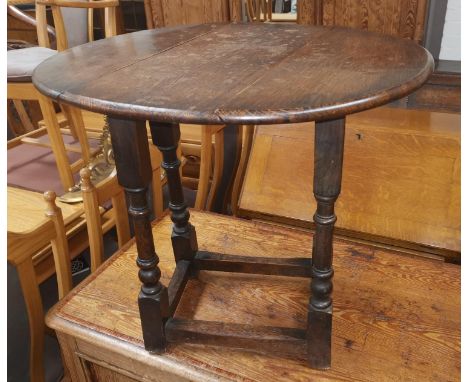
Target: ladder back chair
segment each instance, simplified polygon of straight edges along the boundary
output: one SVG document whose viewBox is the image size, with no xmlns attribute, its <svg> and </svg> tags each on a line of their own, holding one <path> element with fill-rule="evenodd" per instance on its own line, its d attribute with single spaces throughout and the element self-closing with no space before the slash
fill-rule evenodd
<svg viewBox="0 0 468 382">
<path fill-rule="evenodd" d="M 88 168 L 84 168 L 80 171 L 81 181 L 81 188 L 83 196 L 83 204 L 87 226 L 91 259 L 91 271 L 94 272 L 102 263 L 104 256 L 104 244 L 103 239 L 105 228 L 103 224 L 101 211 L 105 203 L 111 200 L 113 206 L 112 211 L 113 219 L 115 223 L 119 248 L 130 240 L 130 233 L 126 202 L 124 192 L 117 182 L 117 177 L 113 176 L 104 180 L 96 188 L 91 181 L 91 172 Z"/>
<path fill-rule="evenodd" d="M 7 233 L 7 261 L 16 268 L 26 307 L 28 317 L 30 342 L 29 357 L 29 373 L 31 382 L 43 382 L 45 377 L 44 360 L 45 333 L 44 310 L 32 256 L 46 246 L 52 244 L 55 266 L 57 270 L 57 276 L 58 292 L 61 299 L 72 287 L 71 280 L 70 260 L 64 218 L 61 210 L 55 203 L 55 193 L 45 193 L 47 205 L 46 213 L 47 217 L 33 229 L 29 231 Z"/>
<path fill-rule="evenodd" d="M 119 248 L 131 239 L 126 204 L 123 190 L 118 184 L 115 175 L 95 186 L 91 184 L 89 170 L 83 169 L 83 182 L 82 186 L 84 197 L 82 206 L 78 208 L 61 203 L 61 207 L 57 206 L 55 193 L 49 190 L 43 195 L 47 205 L 44 219 L 31 230 L 20 232 L 8 231 L 8 262 L 14 266 L 17 270 L 26 305 L 30 331 L 30 360 L 29 364 L 31 380 L 40 382 L 44 380 L 44 346 L 45 336 L 44 311 L 39 290 L 39 279 L 33 261 L 34 255 L 47 245 L 51 245 L 57 278 L 58 295 L 61 300 L 73 287 L 70 250 L 73 240 L 83 241 L 83 236 L 70 237 L 69 224 L 71 220 L 84 213 L 86 219 L 87 233 L 89 243 L 91 264 L 91 272 L 95 271 L 102 262 L 104 257 L 103 234 L 115 225 Z M 107 210 L 102 207 L 103 203 L 110 200 L 113 208 Z M 64 218 L 62 213 L 63 209 L 68 212 Z"/>
<path fill-rule="evenodd" d="M 29 100 L 38 101 L 44 118 L 43 126 L 9 142 L 8 149 L 12 148 L 22 144 L 30 144 L 49 147 L 52 149 L 57 165 L 59 176 L 65 191 L 75 185 L 73 174 L 86 164 L 95 153 L 90 148 L 81 113 L 78 109 L 62 105 L 63 114 L 61 120 L 57 117 L 56 108 L 53 102 L 39 93 L 32 84 L 31 79 L 33 70 L 42 62 L 55 54 L 56 50 L 51 49 L 50 28 L 47 24 L 46 15 L 46 7 L 51 6 L 55 27 L 57 51 L 61 51 L 70 47 L 86 42 L 90 31 L 86 26 L 86 20 L 94 9 L 104 9 L 105 15 L 105 28 L 106 38 L 116 34 L 116 27 L 115 8 L 119 5 L 117 0 L 98 0 L 90 2 L 63 0 L 37 0 L 36 5 L 36 27 L 40 46 L 8 51 L 8 65 L 7 98 L 14 100 L 18 105 L 20 101 Z M 79 143 L 79 147 L 67 144 L 63 140 L 62 133 L 71 134 Z M 74 163 L 70 163 L 66 152 L 77 152 L 81 155 L 81 159 Z M 50 143 L 40 139 L 44 134 L 48 136 Z"/>
</svg>

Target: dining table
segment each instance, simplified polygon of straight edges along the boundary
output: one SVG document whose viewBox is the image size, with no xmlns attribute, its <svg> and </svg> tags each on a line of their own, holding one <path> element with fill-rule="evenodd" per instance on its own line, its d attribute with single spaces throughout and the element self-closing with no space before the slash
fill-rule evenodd
<svg viewBox="0 0 468 382">
<path fill-rule="evenodd" d="M 39 91 L 57 102 L 108 115 L 119 184 L 126 189 L 138 253 L 137 262 L 141 284 L 138 301 L 145 348 L 152 353 L 164 353 L 167 343 L 184 342 L 285 353 L 305 352 L 310 368 L 327 369 L 331 364 L 333 265 L 333 231 L 337 217 L 334 211 L 335 202 L 340 194 L 346 121 L 348 115 L 380 106 L 407 95 L 423 85 L 433 71 L 433 59 L 426 49 L 409 40 L 346 28 L 267 23 L 194 25 L 141 31 L 97 41 L 64 51 L 46 60 L 33 73 L 33 82 Z M 312 248 L 303 248 L 304 256 L 297 258 L 242 256 L 206 251 L 198 248 L 196 229 L 190 221 L 190 214 L 183 197 L 177 150 L 180 134 L 179 123 L 235 126 L 309 122 L 315 121 L 314 155 L 310 159 L 314 164 L 313 192 L 317 203 L 313 219 L 316 227 Z M 178 320 L 174 315 L 189 278 L 195 277 L 200 270 L 311 278 L 306 328 L 300 330 L 280 327 L 254 326 L 192 320 Z M 168 286 L 162 284 L 146 195 L 151 178 L 151 170 L 145 121 L 149 120 L 153 142 L 162 153 L 162 168 L 166 171 L 170 197 L 169 207 L 173 224 L 171 238 L 177 268 Z M 287 170 L 294 173 L 296 169 L 291 166 Z M 197 230 L 203 232 L 204 226 L 197 226 Z"/>
</svg>

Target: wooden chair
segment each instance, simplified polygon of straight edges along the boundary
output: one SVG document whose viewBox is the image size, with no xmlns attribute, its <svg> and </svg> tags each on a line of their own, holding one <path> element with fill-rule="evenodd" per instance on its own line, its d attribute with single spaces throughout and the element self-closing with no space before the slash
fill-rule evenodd
<svg viewBox="0 0 468 382">
<path fill-rule="evenodd" d="M 234 216 L 238 216 L 238 211 L 240 195 L 241 189 L 243 184 L 252 147 L 254 134 L 255 130 L 255 126 L 244 125 L 242 128 L 240 144 L 240 155 L 239 162 L 237 166 L 236 174 L 234 179 L 232 188 L 230 204 L 231 208 L 231 211 Z"/>
<path fill-rule="evenodd" d="M 118 238 L 118 246 L 121 247 L 130 240 L 130 233 L 126 202 L 124 192 L 118 184 L 116 175 L 106 179 L 96 187 L 91 181 L 91 172 L 88 168 L 84 168 L 80 171 L 81 181 L 81 188 L 83 196 L 83 204 L 84 208 L 89 241 L 89 245 L 91 257 L 91 271 L 93 272 L 102 264 L 104 253 L 104 247 L 103 238 L 105 230 L 101 211 L 105 203 L 111 200 L 113 208 L 112 211 Z"/>
<path fill-rule="evenodd" d="M 16 232 L 8 231 L 7 238 L 7 259 L 9 263 L 16 267 L 27 310 L 30 336 L 30 351 L 29 362 L 31 381 L 44 381 L 44 374 L 43 357 L 45 336 L 44 311 L 33 261 L 33 256 L 45 246 L 52 243 L 55 265 L 60 271 L 57 276 L 59 294 L 62 298 L 71 288 L 71 277 L 69 253 L 65 226 L 70 220 L 76 217 L 74 213 L 68 212 L 64 220 L 61 209 L 55 205 L 55 193 L 49 193 L 45 195 L 48 205 L 46 212 L 48 217 L 31 230 Z M 9 208 L 11 207 L 9 194 Z M 81 214 L 82 210 L 76 213 Z"/>
<path fill-rule="evenodd" d="M 190 125 L 181 124 L 181 129 L 182 136 L 180 147 L 184 157 L 190 158 L 187 162 L 184 173 L 184 183 L 191 187 L 197 188 L 197 191 L 194 208 L 204 210 L 211 210 L 215 199 L 216 193 L 221 182 L 224 160 L 224 126 L 201 126 L 197 129 Z M 190 170 L 191 164 L 200 168 L 198 172 L 194 169 Z"/>
<path fill-rule="evenodd" d="M 49 57 L 55 54 L 55 50 L 50 49 L 51 45 L 49 38 L 50 29 L 47 24 L 46 15 L 46 5 L 51 7 L 55 25 L 57 50 L 61 51 L 69 48 L 66 25 L 62 8 L 68 10 L 72 8 L 88 11 L 88 17 L 94 9 L 103 8 L 105 13 L 105 28 L 106 38 L 116 34 L 115 9 L 118 5 L 118 0 L 101 0 L 90 2 L 84 2 L 64 0 L 37 0 L 36 5 L 36 16 L 39 47 L 27 48 L 8 52 L 8 67 L 7 98 L 16 101 L 17 106 L 22 101 L 27 100 L 38 101 L 44 118 L 45 125 L 37 130 L 31 131 L 13 143 L 9 144 L 8 148 L 14 147 L 19 144 L 31 144 L 51 147 L 56 160 L 60 178 L 65 191 L 75 185 L 73 174 L 89 161 L 93 154 L 90 149 L 82 118 L 79 110 L 65 105 L 61 106 L 68 123 L 69 130 L 65 132 L 57 117 L 55 106 L 51 100 L 43 96 L 36 90 L 31 81 L 32 72 L 36 66 Z M 62 132 L 71 134 L 79 143 L 79 147 L 64 144 L 62 136 Z M 69 151 L 80 153 L 82 158 L 77 162 L 70 164 L 67 155 Z M 42 135 L 48 135 L 49 143 L 39 139 Z M 86 33 L 90 35 L 89 29 Z"/>
<path fill-rule="evenodd" d="M 84 201 L 83 206 L 76 207 L 61 203 L 57 207 L 55 193 L 48 191 L 44 195 L 47 204 L 46 217 L 32 229 L 20 231 L 8 231 L 8 262 L 16 267 L 24 297 L 28 316 L 30 331 L 30 373 L 32 381 L 44 381 L 43 359 L 44 339 L 44 312 L 39 291 L 39 279 L 34 262 L 35 255 L 48 245 L 51 245 L 56 270 L 59 299 L 63 298 L 73 287 L 70 262 L 70 249 L 72 245 L 74 231 L 68 225 L 84 212 L 89 240 L 91 263 L 91 269 L 93 273 L 102 262 L 104 250 L 102 240 L 103 234 L 115 225 L 117 233 L 119 248 L 131 239 L 125 199 L 122 188 L 118 184 L 115 176 L 107 179 L 96 187 L 90 182 L 89 171 L 85 168 L 82 172 Z M 9 216 L 14 220 L 20 219 L 13 207 L 21 202 L 21 197 L 28 196 L 26 191 L 11 189 L 12 199 L 9 194 Z M 110 199 L 113 208 L 106 211 L 101 205 Z M 76 236 L 77 240 L 83 242 L 83 236 Z M 63 208 L 66 214 L 61 214 Z"/>
</svg>

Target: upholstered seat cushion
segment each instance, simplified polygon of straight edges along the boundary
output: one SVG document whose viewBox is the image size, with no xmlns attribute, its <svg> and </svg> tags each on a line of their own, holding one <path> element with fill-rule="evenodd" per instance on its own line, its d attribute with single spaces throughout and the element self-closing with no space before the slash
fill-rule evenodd
<svg viewBox="0 0 468 382">
<path fill-rule="evenodd" d="M 29 47 L 31 48 L 17 49 L 7 51 L 7 74 L 8 82 L 30 82 L 33 71 L 37 66 L 48 58 L 56 54 L 58 51 L 42 47 Z"/>
</svg>

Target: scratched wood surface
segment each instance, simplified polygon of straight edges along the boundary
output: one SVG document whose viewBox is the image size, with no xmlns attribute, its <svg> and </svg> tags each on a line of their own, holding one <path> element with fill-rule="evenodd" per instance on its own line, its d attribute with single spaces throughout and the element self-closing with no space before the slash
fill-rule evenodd
<svg viewBox="0 0 468 382">
<path fill-rule="evenodd" d="M 155 29 L 122 35 L 88 44 L 59 53 L 42 64 L 35 70 L 33 81 L 41 92 L 57 100 L 97 112 L 130 118 L 200 124 L 257 124 L 306 121 L 318 119 L 331 119 L 380 105 L 409 94 L 424 83 L 433 70 L 433 59 L 426 50 L 411 41 L 352 29 L 319 27 L 306 25 L 251 24 L 216 24 Z"/>
<path fill-rule="evenodd" d="M 134 243 L 124 252 L 116 255 L 54 308 L 48 316 L 48 324 L 59 332 L 67 362 L 73 362 L 73 373 L 77 373 L 76 365 L 97 364 L 110 369 L 100 374 L 127 375 L 137 380 L 178 381 L 192 380 L 269 381 L 352 380 L 375 381 L 455 381 L 460 379 L 460 268 L 452 264 L 444 264 L 430 260 L 396 255 L 389 251 L 335 239 L 334 305 L 331 371 L 312 370 L 301 361 L 221 348 L 173 344 L 163 356 L 151 356 L 143 348 L 137 301 L 140 284 L 135 263 L 136 249 Z M 304 328 L 306 324 L 306 307 L 309 296 L 309 279 L 201 272 L 198 280 L 190 280 L 175 317 L 214 321 Z M 302 257 L 310 254 L 313 239 L 308 233 L 214 214 L 192 211 L 192 221 L 197 228 L 199 249 L 236 255 L 283 257 Z M 170 242 L 171 220 L 166 216 L 153 227 L 156 249 L 161 260 L 162 280 L 166 286 L 175 267 Z M 91 362 L 79 363 L 77 353 Z"/>
<path fill-rule="evenodd" d="M 387 108 L 380 108 L 352 115 L 347 118 L 342 191 L 336 205 L 337 223 L 337 232 L 354 236 L 448 256 L 459 256 L 461 249 L 461 192 L 460 187 L 461 127 L 460 114 L 445 113 Z M 258 127 L 239 203 L 241 216 L 312 228 L 316 202 L 313 195 L 313 168 L 314 138 L 313 123 L 291 125 Z"/>
</svg>

